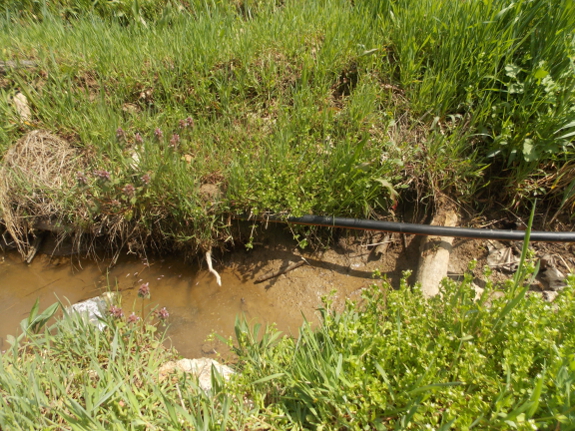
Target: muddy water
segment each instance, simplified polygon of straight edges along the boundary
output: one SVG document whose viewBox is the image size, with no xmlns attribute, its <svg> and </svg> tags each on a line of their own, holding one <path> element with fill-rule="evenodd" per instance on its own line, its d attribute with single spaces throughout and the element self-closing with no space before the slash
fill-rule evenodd
<svg viewBox="0 0 575 431">
<path fill-rule="evenodd" d="M 208 334 L 215 332 L 225 337 L 233 336 L 235 317 L 243 312 L 251 323 L 274 324 L 285 333 L 296 335 L 305 315 L 308 321 L 317 322 L 322 297 L 335 291 L 334 304 L 340 308 L 346 298 L 358 299 L 362 289 L 373 283 L 372 274 L 376 269 L 387 275 L 390 281 L 397 284 L 403 270 L 415 268 L 412 264 L 417 262 L 417 247 L 409 247 L 403 258 L 397 259 L 402 248 L 399 242 L 389 248 L 383 257 L 377 258 L 358 241 L 315 253 L 305 253 L 296 246 L 290 233 L 279 229 L 270 230 L 269 234 L 250 251 L 237 247 L 236 251 L 215 257 L 214 266 L 222 278 L 222 287 L 218 286 L 213 276 L 203 267 L 185 262 L 178 256 L 159 259 L 142 260 L 130 255 L 122 255 L 116 265 L 109 269 L 110 260 L 80 262 L 75 258 L 38 254 L 30 265 L 24 264 L 17 253 L 0 254 L 0 342 L 5 344 L 6 334 L 17 334 L 20 321 L 26 317 L 38 297 L 43 309 L 59 299 L 64 303 L 74 303 L 97 296 L 108 290 L 120 291 L 123 311 L 127 316 L 133 311 L 140 315 L 142 300 L 136 296 L 141 283 L 149 283 L 151 298 L 145 301 L 146 313 L 155 307 L 166 307 L 170 315 L 168 332 L 171 342 L 182 355 L 190 358 L 211 355 L 216 350 L 223 353 L 223 344 L 206 342 Z M 253 282 L 301 260 L 303 256 L 308 263 L 289 272 L 258 284 Z M 47 249 L 52 249 L 51 244 L 45 244 Z"/>
<path fill-rule="evenodd" d="M 40 298 L 41 308 L 45 308 L 59 299 L 64 303 L 75 303 L 98 295 L 107 290 L 120 291 L 123 311 L 127 315 L 134 311 L 141 315 L 142 300 L 136 294 L 141 283 L 149 282 L 152 297 L 144 302 L 147 313 L 154 307 L 166 307 L 170 314 L 168 334 L 173 344 L 181 354 L 187 357 L 196 357 L 210 355 L 223 348 L 223 344 L 206 342 L 207 336 L 214 331 L 226 337 L 233 334 L 234 321 L 238 314 L 244 313 L 250 321 L 264 323 L 276 323 L 279 329 L 287 333 L 297 334 L 297 328 L 302 324 L 302 310 L 310 321 L 317 319 L 314 310 L 320 302 L 320 297 L 333 287 L 332 282 L 306 284 L 306 276 L 299 273 L 289 280 L 287 275 L 282 276 L 284 284 L 273 287 L 275 282 L 254 284 L 256 270 L 252 266 L 239 264 L 232 260 L 218 266 L 222 279 L 222 286 L 218 286 L 211 274 L 192 265 L 184 263 L 176 257 L 166 259 L 145 261 L 136 258 L 124 257 L 111 269 L 106 268 L 110 261 L 94 262 L 79 262 L 66 257 L 51 257 L 47 255 L 38 255 L 30 265 L 23 264 L 18 253 L 4 255 L 0 268 L 0 336 L 4 344 L 7 334 L 18 333 L 19 322 L 27 316 L 36 299 Z M 285 282 L 297 285 L 286 288 Z"/>
</svg>

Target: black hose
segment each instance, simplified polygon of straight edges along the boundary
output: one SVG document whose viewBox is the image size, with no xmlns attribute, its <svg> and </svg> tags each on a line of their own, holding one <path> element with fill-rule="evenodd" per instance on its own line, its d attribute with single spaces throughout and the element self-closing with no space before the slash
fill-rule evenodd
<svg viewBox="0 0 575 431">
<path fill-rule="evenodd" d="M 525 231 L 517 230 L 501 230 L 437 226 L 408 223 L 366 220 L 347 218 L 308 215 L 301 217 L 288 217 L 287 219 L 276 216 L 267 217 L 266 221 L 342 228 L 393 232 L 409 234 L 482 239 L 513 240 L 524 240 Z M 531 231 L 530 241 L 559 242 L 575 242 L 575 232 L 555 232 Z"/>
</svg>

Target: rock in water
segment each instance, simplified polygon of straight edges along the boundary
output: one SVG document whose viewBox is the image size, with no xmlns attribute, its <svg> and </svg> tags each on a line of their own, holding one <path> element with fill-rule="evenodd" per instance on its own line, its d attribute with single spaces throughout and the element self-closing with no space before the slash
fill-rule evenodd
<svg viewBox="0 0 575 431">
<path fill-rule="evenodd" d="M 96 297 L 74 304 L 67 308 L 68 314 L 76 313 L 84 315 L 88 320 L 90 322 L 97 326 L 100 331 L 105 327 L 105 324 L 99 320 L 104 314 L 108 308 L 114 297 L 114 293 L 106 292 L 100 296 Z"/>
</svg>

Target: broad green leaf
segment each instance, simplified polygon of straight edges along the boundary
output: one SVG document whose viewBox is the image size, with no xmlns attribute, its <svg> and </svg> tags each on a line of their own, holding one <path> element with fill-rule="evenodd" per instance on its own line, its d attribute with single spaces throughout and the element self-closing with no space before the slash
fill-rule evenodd
<svg viewBox="0 0 575 431">
<path fill-rule="evenodd" d="M 284 373 L 277 373 L 275 374 L 269 375 L 260 379 L 256 380 L 257 381 L 252 382 L 253 385 L 262 383 L 278 378 L 282 377 L 286 374 Z"/>
</svg>

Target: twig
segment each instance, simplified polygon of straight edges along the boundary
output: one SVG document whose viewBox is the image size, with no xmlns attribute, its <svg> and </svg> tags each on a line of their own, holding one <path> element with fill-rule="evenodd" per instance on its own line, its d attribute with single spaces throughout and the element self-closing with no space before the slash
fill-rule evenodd
<svg viewBox="0 0 575 431">
<path fill-rule="evenodd" d="M 184 410 L 186 410 L 185 406 L 181 392 L 180 388 L 178 383 L 176 383 L 176 387 L 178 394 L 181 405 Z"/>
<path fill-rule="evenodd" d="M 563 257 L 559 254 L 558 255 L 558 256 L 561 260 L 571 275 L 573 272 L 571 268 L 567 263 Z"/>
<path fill-rule="evenodd" d="M 218 272 L 214 270 L 212 264 L 211 249 L 207 251 L 205 256 L 209 271 L 211 273 L 215 276 L 218 285 L 221 286 L 221 278 Z"/>
<path fill-rule="evenodd" d="M 303 265 L 307 262 L 303 260 L 302 260 L 295 263 L 290 264 L 289 266 L 284 269 L 281 269 L 272 273 L 271 275 L 261 277 L 255 280 L 254 284 L 256 284 L 261 283 L 270 279 L 286 273 Z"/>
<path fill-rule="evenodd" d="M 0 72 L 5 72 L 11 69 L 25 68 L 29 69 L 31 68 L 35 68 L 37 65 L 37 63 L 33 61 L 27 60 L 21 60 L 19 61 L 0 61 Z"/>
<path fill-rule="evenodd" d="M 37 253 L 41 245 L 44 238 L 44 234 L 39 234 L 41 235 L 36 236 L 34 240 L 26 257 L 26 263 L 30 264 L 33 260 Z"/>
<path fill-rule="evenodd" d="M 395 241 L 389 240 L 385 241 L 384 241 L 376 243 L 367 244 L 360 246 L 365 248 L 369 247 L 373 247 L 386 244 L 392 243 Z"/>
</svg>

